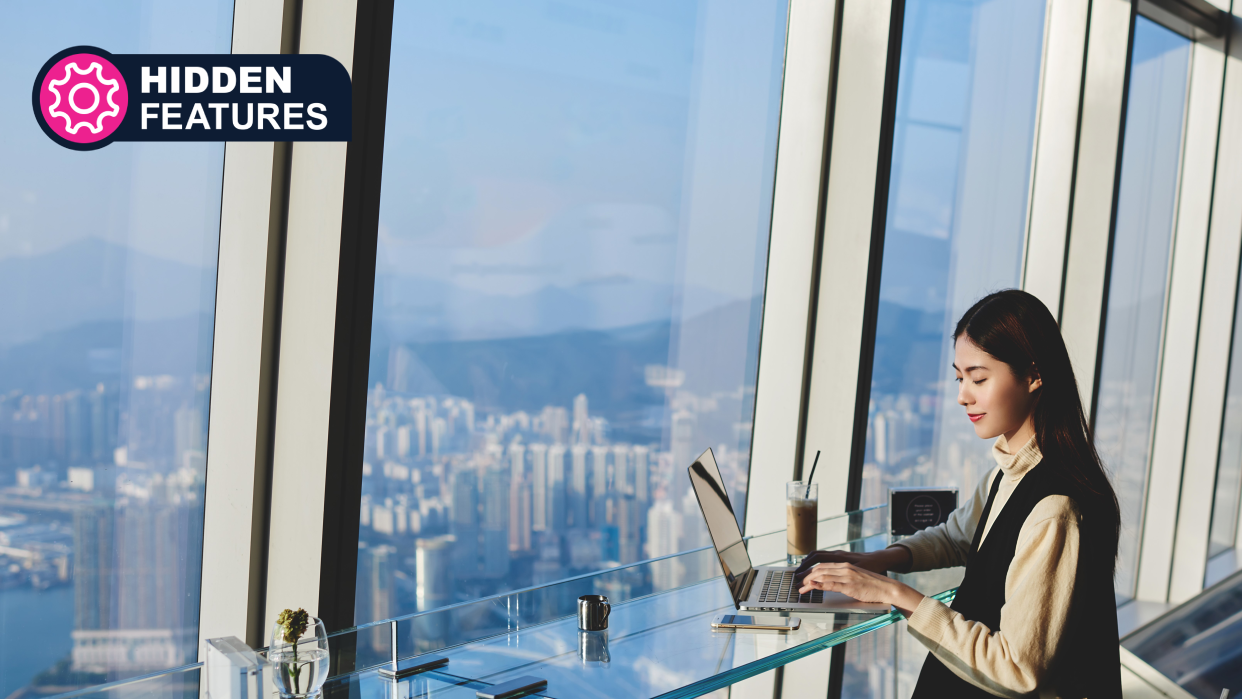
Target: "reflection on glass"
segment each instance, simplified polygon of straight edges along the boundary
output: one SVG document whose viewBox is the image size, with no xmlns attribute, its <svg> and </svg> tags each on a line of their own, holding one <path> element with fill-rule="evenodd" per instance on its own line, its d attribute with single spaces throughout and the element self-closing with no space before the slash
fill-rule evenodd
<svg viewBox="0 0 1242 699">
<path fill-rule="evenodd" d="M 955 321 L 975 300 L 991 291 L 1018 285 L 1020 279 L 1042 51 L 1044 0 L 909 0 L 905 6 L 893 150 L 861 502 L 862 507 L 887 502 L 888 488 L 904 486 L 955 486 L 968 493 L 993 465 L 988 444 L 978 439 L 956 402 L 951 334 Z M 908 696 L 921 665 L 922 654 L 866 651 L 878 641 L 870 640 L 848 650 L 844 696 Z"/>
<path fill-rule="evenodd" d="M 359 624 L 709 544 L 685 470 L 706 447 L 713 448 L 730 492 L 744 504 L 785 36 L 785 0 L 448 4 L 426 0 L 398 0 L 394 22 L 368 402 L 356 613 Z"/>
<path fill-rule="evenodd" d="M 1184 691 L 1184 696 L 1207 699 L 1235 696 L 1235 688 L 1242 687 L 1242 666 L 1238 661 L 1239 650 L 1242 646 L 1242 579 L 1231 577 L 1178 606 L 1126 637 L 1122 645 Z"/>
<path fill-rule="evenodd" d="M 1229 377 L 1226 392 L 1225 410 L 1215 487 L 1209 542 L 1208 556 L 1211 557 L 1229 549 L 1235 548 L 1240 500 L 1242 496 L 1242 338 L 1237 338 L 1237 329 L 1242 326 L 1242 302 L 1236 306 L 1234 325 L 1235 333 L 1230 361 Z M 1242 301 L 1242 283 L 1238 299 Z"/>
<path fill-rule="evenodd" d="M 94 152 L 73 152 L 50 142 L 31 116 L 30 90 L 33 77 L 51 55 L 72 45 L 94 45 L 116 53 L 228 53 L 233 4 L 226 0 L 187 2 L 96 2 L 7 3 L 0 27 L 0 265 L 0 577 L 0 697 L 34 684 L 37 695 L 177 666 L 196 659 L 208 401 L 223 144 L 113 144 Z"/>
<path fill-rule="evenodd" d="M 983 294 L 1018 284 L 1023 251 L 1045 4 L 1042 0 L 913 0 L 907 4 L 903 32 L 894 145 L 861 505 L 885 503 L 890 486 L 956 486 L 968 492 L 993 465 L 987 444 L 978 439 L 956 402 L 950 335 L 957 318 Z"/>
<path fill-rule="evenodd" d="M 1186 99 L 1190 49 L 1190 41 L 1140 16 L 1135 29 L 1117 209 L 1095 423 L 1095 443 L 1102 459 L 1111 474 L 1121 507 L 1122 525 L 1116 581 L 1116 592 L 1123 597 L 1133 594 L 1154 413 L 1158 367 Z"/>
</svg>

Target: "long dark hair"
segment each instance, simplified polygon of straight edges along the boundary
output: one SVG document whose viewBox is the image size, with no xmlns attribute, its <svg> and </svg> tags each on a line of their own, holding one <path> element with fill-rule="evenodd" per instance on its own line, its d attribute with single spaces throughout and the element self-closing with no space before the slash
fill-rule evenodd
<svg viewBox="0 0 1242 699">
<path fill-rule="evenodd" d="M 1116 495 L 1093 443 L 1070 358 L 1056 320 L 1040 300 L 1025 291 L 1010 289 L 992 293 L 977 301 L 959 320 L 953 333 L 954 343 L 964 336 L 989 355 L 1007 364 L 1015 376 L 1022 380 L 1037 371 L 1042 383 L 1037 392 L 1033 414 L 1036 443 L 1043 455 L 1043 463 L 1053 466 L 1069 487 L 1087 524 L 1092 524 L 1109 533 L 1110 547 L 1114 561 L 1120 525 L 1119 508 Z"/>
</svg>

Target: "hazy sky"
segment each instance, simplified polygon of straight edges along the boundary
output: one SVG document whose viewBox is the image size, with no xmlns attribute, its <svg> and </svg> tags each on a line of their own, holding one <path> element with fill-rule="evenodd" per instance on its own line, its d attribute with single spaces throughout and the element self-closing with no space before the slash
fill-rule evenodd
<svg viewBox="0 0 1242 699">
<path fill-rule="evenodd" d="M 0 106 L 0 258 L 44 253 L 81 238 L 95 236 L 155 255 L 199 266 L 214 266 L 224 144 L 143 144 L 115 143 L 97 151 L 77 152 L 60 147 L 45 136 L 33 117 L 30 98 L 34 78 L 45 61 L 58 51 L 77 45 L 92 45 L 116 53 L 218 53 L 229 52 L 232 16 L 231 0 L 65 1 L 0 0 Z"/>
<path fill-rule="evenodd" d="M 564 288 L 585 284 L 679 284 L 708 291 L 701 306 L 750 297 L 757 291 L 756 257 L 765 257 L 785 26 L 784 1 L 571 3 L 509 2 L 397 2 L 390 84 L 381 216 L 380 271 L 416 276 L 487 294 L 523 295 L 549 285 Z"/>
</svg>

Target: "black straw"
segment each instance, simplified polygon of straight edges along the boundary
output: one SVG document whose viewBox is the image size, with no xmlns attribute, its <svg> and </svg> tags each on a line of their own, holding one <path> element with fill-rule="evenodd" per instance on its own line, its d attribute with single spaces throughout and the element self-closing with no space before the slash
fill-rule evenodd
<svg viewBox="0 0 1242 699">
<path fill-rule="evenodd" d="M 814 460 L 810 476 L 807 480 L 807 487 L 804 499 L 809 499 L 809 493 L 814 474 L 818 461 L 820 455 L 820 451 L 818 449 Z"/>
</svg>

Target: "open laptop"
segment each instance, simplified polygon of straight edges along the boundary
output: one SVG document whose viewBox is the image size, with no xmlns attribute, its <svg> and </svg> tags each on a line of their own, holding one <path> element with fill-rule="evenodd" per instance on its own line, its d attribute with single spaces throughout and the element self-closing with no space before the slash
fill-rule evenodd
<svg viewBox="0 0 1242 699">
<path fill-rule="evenodd" d="M 763 566 L 755 568 L 752 564 L 727 493 L 712 452 L 709 448 L 688 469 L 690 478 L 736 606 L 739 610 L 756 611 L 797 611 L 873 613 L 890 611 L 890 605 L 862 602 L 840 593 L 817 590 L 801 595 L 793 578 L 796 568 L 785 566 Z"/>
</svg>

